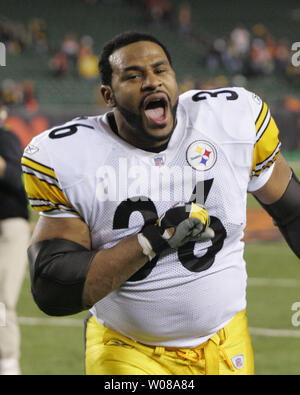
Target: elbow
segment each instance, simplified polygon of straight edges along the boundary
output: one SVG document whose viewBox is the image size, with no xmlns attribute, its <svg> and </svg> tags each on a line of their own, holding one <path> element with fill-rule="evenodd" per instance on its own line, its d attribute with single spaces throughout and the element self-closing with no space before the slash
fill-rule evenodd
<svg viewBox="0 0 300 395">
<path fill-rule="evenodd" d="M 76 314 L 88 308 L 83 303 L 83 290 L 88 270 L 91 262 L 96 252 L 88 250 L 82 246 L 69 240 L 58 239 L 39 241 L 28 248 L 28 254 L 30 267 L 31 289 L 34 300 L 38 307 L 46 314 L 52 316 L 64 316 Z"/>
</svg>

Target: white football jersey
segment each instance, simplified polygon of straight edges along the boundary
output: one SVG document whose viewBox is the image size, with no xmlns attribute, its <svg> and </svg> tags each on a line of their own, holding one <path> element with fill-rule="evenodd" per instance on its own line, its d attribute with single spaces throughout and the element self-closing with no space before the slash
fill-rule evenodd
<svg viewBox="0 0 300 395">
<path fill-rule="evenodd" d="M 169 251 L 147 263 L 127 281 L 92 307 L 91 312 L 100 323 L 144 344 L 183 347 L 194 347 L 205 341 L 230 321 L 234 315 L 246 307 L 246 273 L 243 236 L 246 223 L 246 211 L 247 191 L 252 192 L 262 187 L 270 177 L 274 162 L 279 152 L 278 130 L 267 106 L 258 96 L 241 88 L 223 88 L 207 91 L 190 91 L 180 96 L 177 114 L 177 125 L 166 149 L 159 153 L 148 152 L 134 147 L 123 140 L 110 129 L 107 114 L 93 117 L 81 117 L 47 131 L 34 138 L 25 150 L 22 162 L 27 193 L 31 206 L 43 215 L 57 217 L 80 216 L 89 226 L 92 242 L 92 248 L 98 250 L 112 247 L 125 237 L 139 233 L 145 224 L 153 222 L 175 203 L 193 201 L 204 204 L 211 218 L 211 225 L 216 235 L 211 241 L 199 243 L 188 243 L 175 252 Z"/>
</svg>

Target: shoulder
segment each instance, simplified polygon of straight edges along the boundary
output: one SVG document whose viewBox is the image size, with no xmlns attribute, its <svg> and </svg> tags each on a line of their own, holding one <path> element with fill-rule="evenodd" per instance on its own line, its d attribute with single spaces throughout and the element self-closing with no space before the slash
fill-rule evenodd
<svg viewBox="0 0 300 395">
<path fill-rule="evenodd" d="M 260 107 L 261 105 L 261 99 L 254 93 L 249 91 L 244 88 L 240 87 L 224 87 L 208 90 L 191 90 L 184 93 L 180 96 L 180 102 L 184 105 L 201 105 L 207 107 L 216 107 L 220 109 L 223 107 L 228 107 L 251 106 L 251 102 L 253 101 L 253 105 Z"/>
<path fill-rule="evenodd" d="M 28 146 L 35 144 L 37 146 L 43 145 L 45 143 L 57 142 L 57 145 L 64 142 L 66 137 L 71 137 L 72 135 L 74 140 L 75 136 L 78 140 L 78 136 L 81 136 L 84 131 L 91 130 L 95 130 L 95 124 L 96 126 L 95 117 L 78 117 L 59 125 L 54 126 L 46 130 L 33 138 Z"/>
<path fill-rule="evenodd" d="M 103 133 L 103 127 L 99 122 L 99 117 L 79 117 L 60 125 L 56 126 L 43 132 L 32 139 L 32 140 L 25 149 L 22 161 L 23 164 L 36 163 L 52 170 L 61 183 L 62 187 L 66 187 L 81 180 L 88 172 L 87 170 L 95 158 L 96 153 L 99 158 L 107 149 L 105 139 L 105 133 Z"/>
<path fill-rule="evenodd" d="M 251 141 L 255 135 L 255 123 L 264 103 L 256 94 L 241 87 L 223 87 L 218 89 L 206 90 L 192 90 L 185 93 L 180 96 L 179 102 L 184 108 L 190 122 L 195 127 L 202 125 L 215 125 L 215 128 L 222 129 L 224 132 L 223 136 L 231 137 L 235 139 L 247 140 Z"/>
</svg>

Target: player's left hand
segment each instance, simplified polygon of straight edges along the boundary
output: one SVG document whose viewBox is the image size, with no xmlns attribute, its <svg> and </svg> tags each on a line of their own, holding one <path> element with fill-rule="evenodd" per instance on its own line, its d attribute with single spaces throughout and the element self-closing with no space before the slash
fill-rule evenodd
<svg viewBox="0 0 300 395">
<path fill-rule="evenodd" d="M 214 237 L 214 233 L 213 229 L 209 227 L 210 221 L 209 214 L 203 206 L 193 203 L 179 203 L 168 210 L 158 219 L 157 224 L 164 230 L 163 237 L 167 239 L 170 246 L 175 249 L 191 241 L 201 242 L 209 240 Z"/>
<path fill-rule="evenodd" d="M 214 231 L 209 226 L 210 222 L 210 218 L 204 207 L 193 203 L 183 204 L 185 203 L 180 203 L 166 211 L 158 220 L 156 224 L 151 224 L 144 227 L 138 235 L 138 240 L 143 250 L 143 253 L 148 256 L 150 260 L 157 254 L 159 254 L 168 249 L 177 249 L 189 242 L 201 242 L 206 241 L 214 237 Z"/>
</svg>

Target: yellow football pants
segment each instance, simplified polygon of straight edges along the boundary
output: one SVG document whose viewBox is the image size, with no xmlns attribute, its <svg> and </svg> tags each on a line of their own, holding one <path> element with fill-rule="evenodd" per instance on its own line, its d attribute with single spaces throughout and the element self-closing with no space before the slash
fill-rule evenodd
<svg viewBox="0 0 300 395">
<path fill-rule="evenodd" d="M 172 348 L 157 346 L 148 346 L 130 339 L 115 331 L 100 325 L 92 315 L 86 320 L 85 333 L 85 369 L 87 375 L 249 375 L 254 374 L 254 361 L 252 348 L 245 311 L 240 311 L 230 323 L 204 343 L 193 349 L 181 348 Z"/>
</svg>

